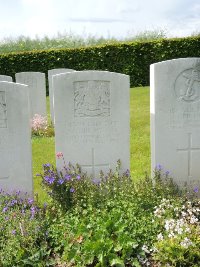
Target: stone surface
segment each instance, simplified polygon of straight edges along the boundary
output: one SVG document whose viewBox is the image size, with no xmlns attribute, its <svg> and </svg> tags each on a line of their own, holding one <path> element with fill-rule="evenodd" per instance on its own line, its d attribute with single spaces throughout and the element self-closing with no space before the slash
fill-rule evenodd
<svg viewBox="0 0 200 267">
<path fill-rule="evenodd" d="M 5 81 L 12 82 L 12 77 L 10 76 L 4 75 L 0 75 L 0 81 Z"/>
<path fill-rule="evenodd" d="M 113 73 L 104 71 L 79 71 L 71 73 L 63 74 L 54 76 L 54 85 L 55 129 L 56 135 L 55 139 L 56 145 L 56 152 L 62 152 L 66 162 L 70 161 L 74 164 L 79 163 L 83 171 L 88 173 L 93 178 L 98 179 L 100 170 L 106 173 L 111 169 L 115 170 L 117 163 L 117 159 L 121 160 L 123 170 L 129 169 L 130 152 L 129 135 L 130 131 L 129 112 L 129 76 L 117 73 Z M 57 159 L 57 167 L 60 171 L 64 165 L 61 159 Z"/>
<path fill-rule="evenodd" d="M 15 78 L 16 76 L 16 82 L 19 83 L 29 85 L 30 108 L 30 117 L 33 118 L 35 114 L 39 114 L 43 116 L 46 116 L 46 87 L 45 74 L 40 72 L 22 72 L 20 73 L 16 73 Z"/>
<path fill-rule="evenodd" d="M 178 184 L 182 186 L 186 185 L 191 188 L 193 188 L 198 184 L 200 184 L 200 170 L 199 166 L 200 152 L 200 71 L 200 58 L 182 58 L 162 62 L 151 65 L 150 69 L 151 71 L 151 91 L 150 95 L 151 101 L 151 151 L 152 171 L 158 163 L 166 170 L 170 171 L 171 175 Z"/>
<path fill-rule="evenodd" d="M 15 190 L 21 190 L 24 192 L 28 192 L 31 196 L 33 191 L 32 170 L 31 136 L 29 112 L 29 105 L 28 86 L 14 83 L 10 82 L 0 82 L 0 160 L 0 188 L 10 191 Z"/>
<path fill-rule="evenodd" d="M 61 68 L 57 69 L 54 69 L 48 70 L 48 75 L 49 91 L 49 95 L 50 107 L 50 111 L 51 117 L 53 124 L 55 123 L 54 118 L 54 98 L 53 81 L 53 76 L 58 74 L 70 72 L 74 72 L 76 70 L 71 69 Z"/>
</svg>

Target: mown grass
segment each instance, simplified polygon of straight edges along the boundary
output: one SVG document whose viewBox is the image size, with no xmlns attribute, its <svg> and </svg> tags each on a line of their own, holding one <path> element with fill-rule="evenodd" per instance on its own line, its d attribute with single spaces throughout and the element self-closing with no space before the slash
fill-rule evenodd
<svg viewBox="0 0 200 267">
<path fill-rule="evenodd" d="M 133 179 L 139 179 L 145 176 L 145 173 L 150 174 L 150 137 L 149 108 L 149 87 L 138 87 L 136 88 L 131 88 L 130 91 L 130 167 L 131 175 Z M 42 172 L 42 165 L 46 163 L 50 163 L 55 165 L 55 144 L 54 137 L 47 138 L 43 137 L 41 138 L 32 138 L 33 165 L 34 187 L 34 192 L 38 194 L 40 201 L 44 202 L 46 197 L 47 197 L 41 189 L 40 183 L 41 179 L 35 175 Z M 49 115 L 49 100 L 47 97 L 47 111 Z"/>
</svg>

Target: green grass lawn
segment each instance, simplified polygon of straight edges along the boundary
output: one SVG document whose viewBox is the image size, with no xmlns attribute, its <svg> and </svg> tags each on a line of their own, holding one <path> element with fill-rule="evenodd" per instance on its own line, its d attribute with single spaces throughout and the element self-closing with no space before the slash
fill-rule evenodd
<svg viewBox="0 0 200 267">
<path fill-rule="evenodd" d="M 134 179 L 138 179 L 144 177 L 145 173 L 150 174 L 150 126 L 149 117 L 150 119 L 149 110 L 149 87 L 138 87 L 136 88 L 131 88 L 130 91 L 130 156 L 131 161 L 130 165 L 131 175 Z M 42 165 L 45 163 L 50 163 L 55 165 L 55 146 L 54 137 L 48 138 L 33 138 L 32 141 L 33 163 L 34 187 L 34 192 L 38 194 L 39 198 L 43 203 L 47 197 L 41 189 L 40 182 L 41 181 L 39 177 L 36 177 L 36 174 L 42 172 Z M 47 97 L 47 104 L 48 120 L 49 118 L 49 100 Z"/>
</svg>

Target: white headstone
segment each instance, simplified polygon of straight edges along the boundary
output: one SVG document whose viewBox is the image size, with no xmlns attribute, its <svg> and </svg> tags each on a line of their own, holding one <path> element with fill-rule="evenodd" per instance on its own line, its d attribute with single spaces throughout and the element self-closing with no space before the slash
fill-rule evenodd
<svg viewBox="0 0 200 267">
<path fill-rule="evenodd" d="M 30 108 L 30 118 L 33 118 L 35 114 L 39 114 L 43 116 L 46 116 L 46 86 L 45 75 L 44 73 L 36 72 L 22 72 L 20 73 L 16 73 L 15 78 L 16 76 L 16 82 L 19 83 L 29 85 Z"/>
<path fill-rule="evenodd" d="M 12 77 L 10 76 L 4 75 L 0 75 L 0 81 L 5 81 L 12 82 Z"/>
<path fill-rule="evenodd" d="M 103 71 L 78 71 L 78 72 L 56 75 L 53 80 L 55 89 L 54 94 L 55 120 L 55 132 L 56 152 L 62 152 L 66 161 L 70 161 L 74 164 L 79 163 L 82 169 L 94 178 L 98 179 L 101 169 L 105 174 L 111 169 L 115 170 L 118 160 L 121 160 L 123 170 L 129 169 L 130 151 L 129 136 L 130 132 L 129 119 L 129 76 L 122 74 Z M 63 166 L 63 162 L 57 158 L 57 167 L 60 171 Z"/>
<path fill-rule="evenodd" d="M 152 171 L 159 163 L 166 170 L 170 171 L 176 183 L 182 186 L 186 185 L 189 187 L 193 187 L 200 183 L 200 170 L 199 166 L 200 152 L 200 58 L 181 58 L 162 62 L 151 65 L 150 69 L 151 71 L 151 94 L 151 149 L 152 153 L 151 157 L 152 165 Z"/>
<path fill-rule="evenodd" d="M 29 111 L 29 105 L 28 86 L 14 83 L 10 82 L 0 82 L 0 188 L 10 191 L 15 190 L 20 190 L 24 192 L 28 192 L 31 196 L 33 192 L 32 169 L 31 137 Z"/>
<path fill-rule="evenodd" d="M 59 69 L 54 69 L 48 70 L 48 79 L 49 89 L 49 93 L 50 109 L 51 119 L 53 123 L 54 124 L 55 124 L 54 117 L 54 98 L 53 81 L 53 76 L 57 74 L 65 73 L 69 72 L 73 72 L 76 70 L 71 69 L 61 68 Z"/>
</svg>

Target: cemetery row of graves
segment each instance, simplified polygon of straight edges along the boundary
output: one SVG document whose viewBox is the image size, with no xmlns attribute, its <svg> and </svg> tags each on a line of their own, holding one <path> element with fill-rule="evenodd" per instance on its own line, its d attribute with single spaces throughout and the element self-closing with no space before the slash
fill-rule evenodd
<svg viewBox="0 0 200 267">
<path fill-rule="evenodd" d="M 123 170 L 130 169 L 130 134 L 129 77 L 123 74 L 100 71 L 77 71 L 70 69 L 54 69 L 49 71 L 49 92 L 51 119 L 55 129 L 55 136 L 56 152 L 62 152 L 64 157 L 68 157 L 73 164 L 79 163 L 82 169 L 94 178 L 97 178 L 100 171 L 106 172 L 110 169 L 114 169 L 118 160 L 120 159 Z M 198 186 L 199 180 L 198 162 L 200 147 L 199 135 L 200 101 L 199 82 L 200 62 L 199 58 L 184 58 L 157 63 L 151 65 L 150 111 L 151 115 L 151 161 L 152 171 L 159 164 L 169 170 L 177 183 L 183 186 L 187 183 L 191 187 Z M 15 190 L 23 188 L 32 193 L 32 181 L 30 137 L 30 121 L 36 113 L 46 117 L 46 95 L 45 74 L 37 72 L 16 73 L 16 83 L 9 82 L 13 79 L 7 76 L 2 76 L 0 96 L 1 104 L 1 154 L 7 155 L 1 163 L 1 185 L 8 189 L 12 185 Z M 61 161 L 57 161 L 57 169 L 62 170 Z M 12 176 L 19 172 L 20 182 Z"/>
<path fill-rule="evenodd" d="M 13 266 L 13 261 L 20 266 L 29 266 L 30 262 L 45 262 L 43 266 L 58 266 L 61 261 L 74 266 L 153 266 L 156 261 L 162 266 L 199 266 L 200 261 L 199 218 L 200 204 L 198 199 L 193 202 L 176 198 L 180 191 L 168 178 L 168 172 L 161 176 L 161 169 L 168 170 L 173 180 L 180 188 L 198 196 L 200 180 L 199 176 L 200 128 L 200 58 L 182 58 L 151 64 L 150 71 L 151 170 L 155 180 L 147 179 L 137 185 L 132 182 L 130 175 L 130 87 L 129 75 L 105 71 L 78 71 L 67 69 L 55 69 L 49 71 L 49 93 L 51 118 L 55 131 L 55 143 L 56 169 L 48 163 L 44 163 L 42 181 L 44 187 L 52 200 L 50 209 L 36 207 L 31 197 L 34 193 L 32 167 L 31 134 L 30 121 L 36 113 L 46 117 L 46 97 L 45 74 L 36 72 L 16 73 L 16 84 L 10 78 L 3 76 L 0 85 L 0 187 L 6 192 L 16 191 L 14 200 L 8 195 L 0 203 L 5 203 L 0 216 L 0 221 L 13 221 L 1 228 L 0 263 L 4 266 Z M 30 236 L 34 246 L 32 253 L 27 241 Z M 20 205 L 23 201 L 21 194 L 28 196 L 22 210 Z M 1 251 L 9 253 L 10 264 Z M 12 240 L 11 245 L 5 244 L 5 238 Z M 6 216 L 6 212 L 16 208 L 13 213 Z M 65 157 L 70 160 L 69 166 L 65 162 Z M 167 251 L 166 246 L 172 249 Z M 20 253 L 18 246 L 22 249 Z"/>
</svg>

